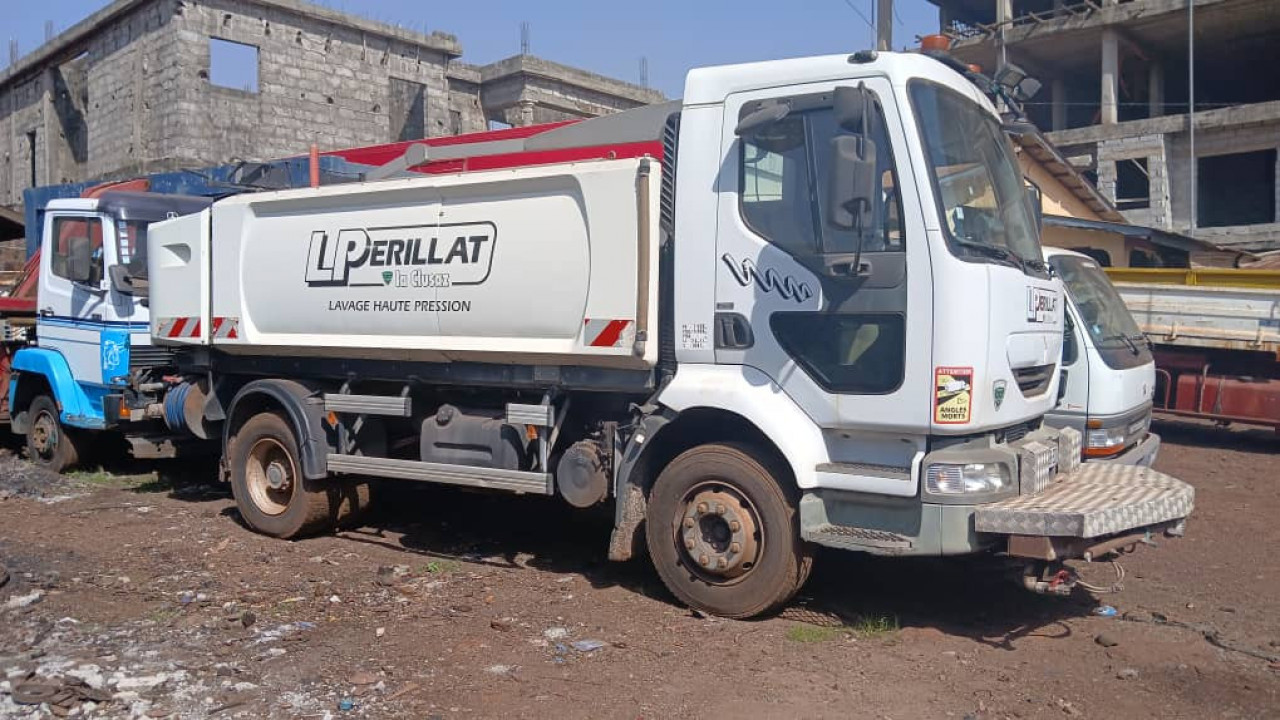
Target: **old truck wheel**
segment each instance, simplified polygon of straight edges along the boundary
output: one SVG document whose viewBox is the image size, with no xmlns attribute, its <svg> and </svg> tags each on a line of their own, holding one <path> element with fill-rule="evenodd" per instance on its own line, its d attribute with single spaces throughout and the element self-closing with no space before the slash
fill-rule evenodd
<svg viewBox="0 0 1280 720">
<path fill-rule="evenodd" d="M 331 527 L 336 519 L 329 489 L 321 481 L 307 480 L 302 476 L 297 443 L 292 429 L 282 417 L 274 413 L 261 413 L 249 419 L 236 434 L 230 449 L 232 491 L 239 510 L 246 523 L 256 531 L 279 538 L 294 538 L 319 532 Z"/>
<path fill-rule="evenodd" d="M 648 551 L 661 578 L 674 595 L 689 606 L 717 615 L 746 619 L 776 610 L 798 591 L 812 563 L 811 549 L 799 537 L 797 513 L 792 497 L 760 462 L 742 448 L 731 445 L 706 445 L 686 451 L 664 469 L 650 493 L 646 522 Z"/>
<path fill-rule="evenodd" d="M 58 409 L 53 399 L 45 394 L 34 398 L 29 410 L 30 422 L 26 436 L 26 444 L 30 461 L 52 472 L 59 473 L 76 465 L 80 456 L 76 436 L 61 425 Z"/>
</svg>

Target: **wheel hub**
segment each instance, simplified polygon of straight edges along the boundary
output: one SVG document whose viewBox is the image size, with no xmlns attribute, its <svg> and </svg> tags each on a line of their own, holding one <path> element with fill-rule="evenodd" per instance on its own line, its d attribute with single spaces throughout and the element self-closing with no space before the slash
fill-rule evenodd
<svg viewBox="0 0 1280 720">
<path fill-rule="evenodd" d="M 724 579 L 739 577 L 754 567 L 759 555 L 758 524 L 750 505 L 737 493 L 722 486 L 716 489 L 703 489 L 687 499 L 679 533 L 679 540 L 687 556 L 700 571 Z"/>
<path fill-rule="evenodd" d="M 287 450 L 277 439 L 267 437 L 257 440 L 250 450 L 246 459 L 245 475 L 248 492 L 253 503 L 264 514 L 273 516 L 283 514 L 288 508 L 292 497 L 297 474 L 297 470 Z"/>
<path fill-rule="evenodd" d="M 290 481 L 287 468 L 280 461 L 270 462 L 266 469 L 266 480 L 271 489 L 279 491 L 289 490 Z"/>
<path fill-rule="evenodd" d="M 32 425 L 31 433 L 32 445 L 42 457 L 47 457 L 57 445 L 57 426 L 51 417 L 46 413 L 41 413 Z"/>
</svg>

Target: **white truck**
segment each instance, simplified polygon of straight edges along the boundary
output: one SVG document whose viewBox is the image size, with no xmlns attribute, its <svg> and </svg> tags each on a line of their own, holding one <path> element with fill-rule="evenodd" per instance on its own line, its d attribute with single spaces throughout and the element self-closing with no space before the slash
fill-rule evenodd
<svg viewBox="0 0 1280 720">
<path fill-rule="evenodd" d="M 1061 381 L 1058 404 L 1046 417 L 1047 425 L 1076 428 L 1083 436 L 1084 460 L 1151 466 L 1158 453 L 1161 438 L 1150 431 L 1156 370 L 1149 343 L 1100 265 L 1087 255 L 1059 248 L 1044 247 L 1046 260 L 1061 279 L 1067 294 Z"/>
<path fill-rule="evenodd" d="M 616 519 L 608 557 L 627 560 L 641 537 L 660 576 L 679 600 L 711 613 L 746 618 L 780 607 L 805 583 L 816 545 L 887 555 L 1002 554 L 1023 563 L 1026 588 L 1063 594 L 1074 584 L 1063 559 L 1098 558 L 1162 532 L 1180 535 L 1195 498 L 1190 485 L 1145 467 L 1080 465 L 1081 433 L 1042 426 L 1056 399 L 1062 338 L 1062 286 L 1042 259 L 1036 223 L 996 110 L 968 78 L 919 54 L 863 53 L 693 70 L 682 101 L 565 126 L 518 140 L 429 149 L 426 161 L 457 158 L 461 172 L 225 198 L 202 211 L 151 225 L 148 258 L 151 339 L 174 352 L 161 387 L 123 387 L 104 400 L 110 427 L 161 416 L 171 430 L 219 441 L 238 508 L 249 527 L 284 539 L 322 531 L 356 514 L 367 502 L 370 477 L 559 496 L 578 508 L 612 502 Z M 467 170 L 477 156 L 489 170 Z"/>
</svg>

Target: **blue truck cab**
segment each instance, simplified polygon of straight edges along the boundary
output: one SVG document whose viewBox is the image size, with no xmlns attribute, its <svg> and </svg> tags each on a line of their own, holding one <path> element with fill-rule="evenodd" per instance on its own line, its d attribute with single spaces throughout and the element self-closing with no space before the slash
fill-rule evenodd
<svg viewBox="0 0 1280 720">
<path fill-rule="evenodd" d="M 159 377 L 142 377 L 163 372 L 165 352 L 150 343 L 146 272 L 146 236 L 149 223 L 198 211 L 211 204 L 212 198 L 122 191 L 104 193 L 100 197 L 51 200 L 43 209 L 35 344 L 18 350 L 13 359 L 10 392 L 13 431 L 26 436 L 30 460 L 56 472 L 75 465 L 84 449 L 85 431 L 111 430 L 121 422 L 121 409 L 139 404 L 125 397 L 159 381 Z M 146 430 L 146 417 L 122 419 L 143 422 L 135 428 Z"/>
</svg>

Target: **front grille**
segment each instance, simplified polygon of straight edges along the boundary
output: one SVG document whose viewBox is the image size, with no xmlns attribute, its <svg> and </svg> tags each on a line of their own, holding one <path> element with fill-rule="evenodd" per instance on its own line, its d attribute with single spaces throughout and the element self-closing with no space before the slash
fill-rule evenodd
<svg viewBox="0 0 1280 720">
<path fill-rule="evenodd" d="M 129 365 L 131 370 L 146 367 L 156 367 L 172 365 L 176 354 L 176 349 L 151 345 L 129 346 Z"/>
<path fill-rule="evenodd" d="M 1009 427 L 1003 430 L 1003 441 L 1007 443 L 1015 443 L 1041 427 L 1041 418 L 1035 418 Z"/>
<path fill-rule="evenodd" d="M 1013 374 L 1016 382 L 1023 395 L 1027 397 L 1037 396 L 1046 392 L 1052 381 L 1056 364 L 1046 364 L 1022 368 L 1014 369 Z"/>
</svg>

